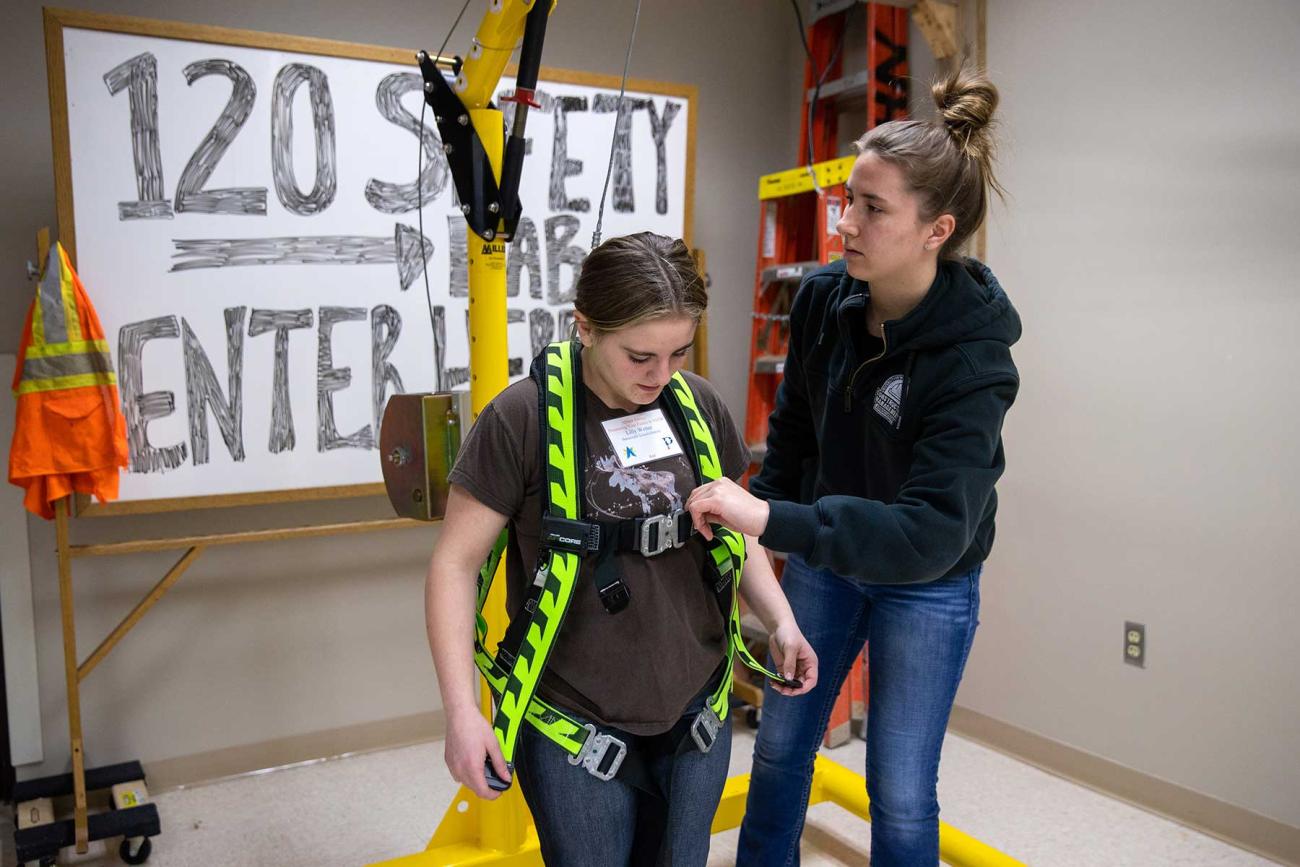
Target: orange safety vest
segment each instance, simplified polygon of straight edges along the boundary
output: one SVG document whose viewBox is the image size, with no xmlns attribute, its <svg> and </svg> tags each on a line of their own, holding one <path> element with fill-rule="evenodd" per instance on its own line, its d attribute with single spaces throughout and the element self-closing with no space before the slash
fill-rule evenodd
<svg viewBox="0 0 1300 867">
<path fill-rule="evenodd" d="M 26 489 L 24 504 L 28 510 L 47 519 L 54 517 L 53 502 L 74 492 L 92 494 L 102 501 L 117 499 L 120 467 L 128 466 L 128 454 L 125 427 L 109 346 L 96 314 L 64 250 L 57 242 L 51 249 L 36 295 L 27 315 L 13 385 L 18 407 L 9 464 L 9 481 Z"/>
</svg>

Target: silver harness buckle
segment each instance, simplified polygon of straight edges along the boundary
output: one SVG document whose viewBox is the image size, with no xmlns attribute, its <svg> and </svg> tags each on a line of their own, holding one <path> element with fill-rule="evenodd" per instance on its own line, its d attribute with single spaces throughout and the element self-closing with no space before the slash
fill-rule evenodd
<svg viewBox="0 0 1300 867">
<path fill-rule="evenodd" d="M 690 733 L 697 747 L 701 753 L 708 753 L 715 743 L 722 726 L 722 720 L 707 703 L 691 724 Z"/>
<path fill-rule="evenodd" d="M 671 548 L 681 548 L 685 544 L 678 540 L 678 530 L 680 518 L 685 514 L 684 510 L 679 509 L 665 515 L 656 515 L 644 519 L 640 530 L 639 551 L 644 557 L 653 557 Z M 656 527 L 658 531 L 653 543 L 650 539 Z"/>
<path fill-rule="evenodd" d="M 571 765 L 582 765 L 591 775 L 603 781 L 608 781 L 616 775 L 627 753 L 627 745 L 619 739 L 611 735 L 599 732 L 593 724 L 588 723 L 583 727 L 587 730 L 588 735 L 578 755 L 567 757 Z M 611 747 L 617 750 L 607 769 L 602 772 L 601 767 Z"/>
</svg>

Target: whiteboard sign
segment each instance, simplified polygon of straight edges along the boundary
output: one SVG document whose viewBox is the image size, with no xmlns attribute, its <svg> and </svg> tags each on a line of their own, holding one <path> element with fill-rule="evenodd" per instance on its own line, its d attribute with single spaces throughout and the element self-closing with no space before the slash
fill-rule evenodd
<svg viewBox="0 0 1300 867">
<path fill-rule="evenodd" d="M 422 82 L 413 65 L 266 48 L 266 33 L 227 43 L 148 35 L 137 21 L 127 32 L 75 26 L 77 13 L 59 13 L 68 135 L 58 159 L 70 169 L 70 195 L 61 196 L 61 226 L 75 228 L 75 264 L 110 340 L 128 429 L 131 464 L 121 483 L 122 501 L 148 501 L 371 484 L 381 481 L 377 430 L 386 400 L 392 393 L 465 388 L 468 380 L 467 235 L 431 110 L 421 126 Z M 508 333 L 511 378 L 521 376 L 542 345 L 569 331 L 576 271 L 588 251 L 618 114 L 618 81 L 545 72 L 527 129 L 530 139 L 520 192 L 524 216 L 508 251 Z M 636 89 L 630 84 L 615 144 L 615 162 L 602 229 L 604 238 L 645 229 L 680 238 L 688 232 L 691 92 L 689 88 Z M 503 78 L 499 96 L 514 84 Z"/>
</svg>

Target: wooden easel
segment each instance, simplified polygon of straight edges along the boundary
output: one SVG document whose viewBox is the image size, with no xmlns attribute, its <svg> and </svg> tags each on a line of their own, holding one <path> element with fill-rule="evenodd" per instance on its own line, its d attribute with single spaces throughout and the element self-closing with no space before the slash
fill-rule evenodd
<svg viewBox="0 0 1300 867">
<path fill-rule="evenodd" d="M 72 544 L 70 540 L 70 518 L 75 513 L 72 495 L 55 502 L 55 517 L 62 633 L 73 782 L 75 843 L 77 853 L 87 853 L 90 838 L 84 744 L 80 705 L 80 685 L 140 620 L 174 585 L 207 548 L 226 545 L 272 542 L 296 539 L 355 534 L 424 526 L 423 522 L 404 518 L 382 519 L 276 529 L 134 540 L 94 544 Z M 84 661 L 79 663 L 75 630 L 75 604 L 72 580 L 72 559 L 122 555 L 165 550 L 184 550 L 183 554 L 145 596 Z M 37 236 L 38 261 L 45 264 L 50 248 L 50 230 L 42 227 Z"/>
<path fill-rule="evenodd" d="M 74 781 L 76 844 L 78 853 L 85 853 L 88 846 L 83 732 L 81 722 L 79 690 L 81 683 L 106 657 L 117 644 L 166 593 L 208 547 L 365 533 L 426 525 L 421 522 L 403 518 L 373 520 L 287 528 L 78 545 L 69 543 L 70 498 L 55 503 L 61 614 L 70 739 Z M 76 641 L 72 573 L 72 559 L 181 549 L 185 552 L 135 607 L 113 630 L 84 662 L 78 662 Z"/>
</svg>

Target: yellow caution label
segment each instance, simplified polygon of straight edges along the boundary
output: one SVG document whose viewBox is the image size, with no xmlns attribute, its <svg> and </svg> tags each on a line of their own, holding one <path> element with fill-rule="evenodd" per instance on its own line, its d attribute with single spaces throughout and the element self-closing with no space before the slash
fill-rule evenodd
<svg viewBox="0 0 1300 867">
<path fill-rule="evenodd" d="M 116 809 L 125 809 L 141 805 L 149 802 L 147 788 L 143 780 L 136 780 L 114 785 L 111 790 L 113 803 Z"/>
<path fill-rule="evenodd" d="M 813 176 L 815 173 L 817 185 L 823 187 L 844 183 L 848 178 L 856 159 L 854 155 L 813 164 L 811 173 L 806 165 L 760 177 L 758 194 L 759 200 L 765 200 L 814 190 Z"/>
</svg>

